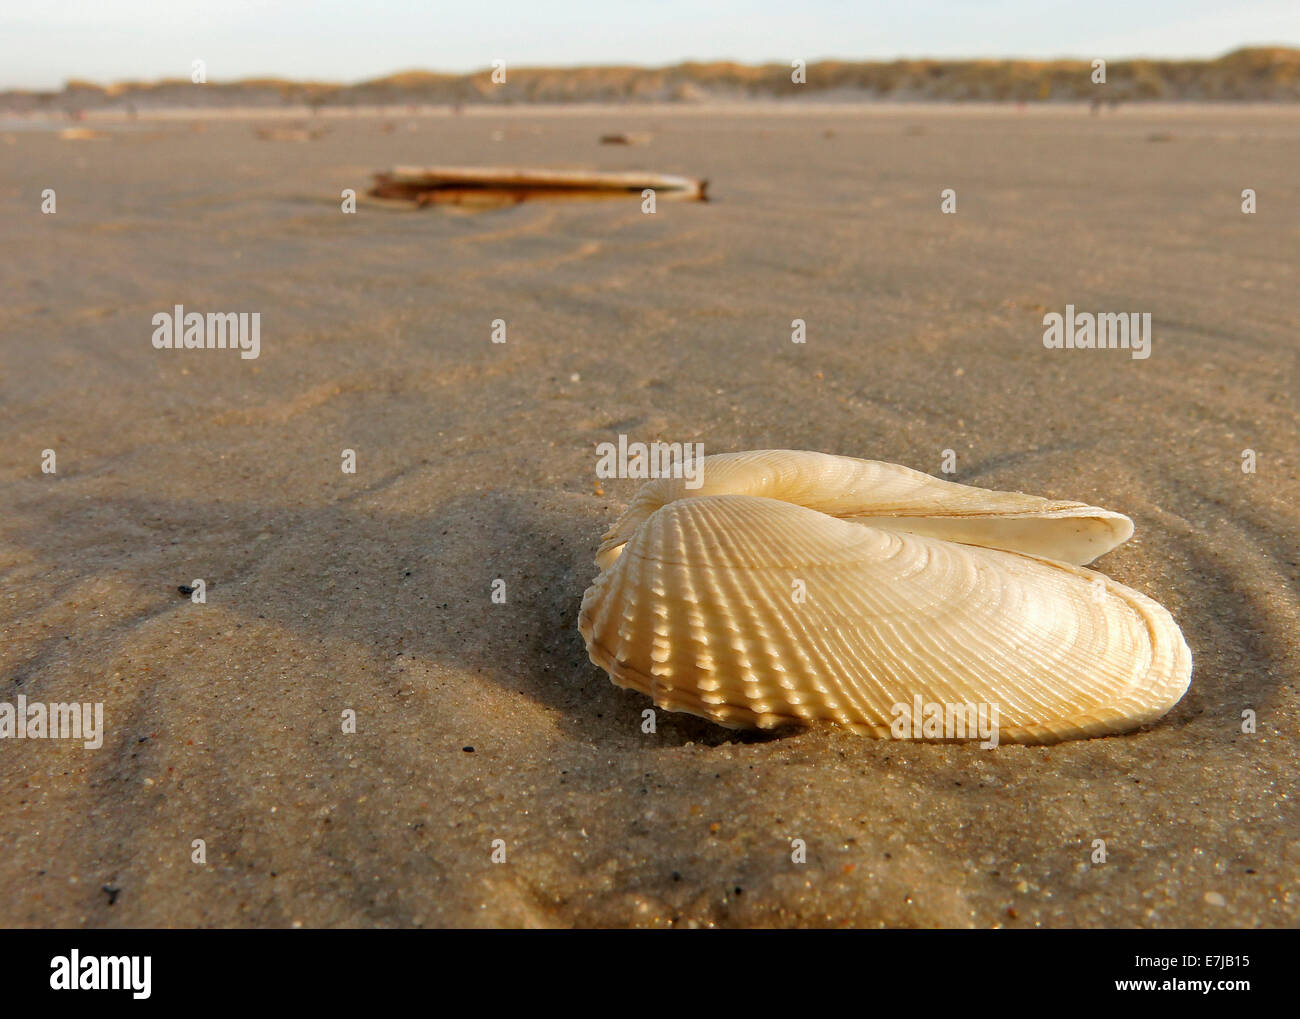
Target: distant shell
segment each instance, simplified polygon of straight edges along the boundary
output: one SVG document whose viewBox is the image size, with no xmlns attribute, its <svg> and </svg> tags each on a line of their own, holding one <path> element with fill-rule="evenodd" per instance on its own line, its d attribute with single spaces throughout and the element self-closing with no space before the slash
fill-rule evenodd
<svg viewBox="0 0 1300 1019">
<path fill-rule="evenodd" d="M 662 709 L 690 712 L 730 727 L 770 728 L 793 722 L 831 721 L 863 734 L 889 738 L 897 704 L 996 704 L 1001 742 L 1043 743 L 1128 730 L 1159 718 L 1179 700 L 1190 682 L 1191 655 L 1170 613 L 1150 599 L 1082 566 L 1132 535 L 1129 518 L 1097 507 L 956 485 L 892 464 L 797 451 L 761 451 L 704 458 L 702 486 L 692 489 L 682 477 L 647 482 L 599 548 L 600 574 L 584 595 L 579 622 L 590 656 L 619 685 L 648 693 Z"/>
</svg>

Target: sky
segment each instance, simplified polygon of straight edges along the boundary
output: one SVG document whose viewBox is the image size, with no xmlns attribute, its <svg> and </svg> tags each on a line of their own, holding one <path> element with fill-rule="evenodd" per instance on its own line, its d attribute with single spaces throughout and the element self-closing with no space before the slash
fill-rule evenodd
<svg viewBox="0 0 1300 1019">
<path fill-rule="evenodd" d="M 508 66 L 667 65 L 690 59 L 754 63 L 831 58 L 866 60 L 905 57 L 1214 57 L 1244 45 L 1300 45 L 1300 0 L 1071 0 L 675 0 L 459 0 L 87 0 L 1 0 L 0 5 L 0 88 L 55 89 L 71 78 L 107 83 L 130 79 L 189 78 L 193 59 L 205 60 L 209 82 L 259 76 L 351 82 L 411 69 L 459 72 L 482 69 L 501 58 Z"/>
</svg>

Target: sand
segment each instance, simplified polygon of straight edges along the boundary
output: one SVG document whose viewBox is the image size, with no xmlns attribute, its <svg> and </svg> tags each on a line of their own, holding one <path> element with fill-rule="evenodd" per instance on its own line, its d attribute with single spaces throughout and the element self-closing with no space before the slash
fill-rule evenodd
<svg viewBox="0 0 1300 1019">
<path fill-rule="evenodd" d="M 0 149 L 0 275 L 0 701 L 103 702 L 103 747 L 53 739 L 0 741 L 0 922 L 8 926 L 1279 926 L 1299 923 L 1297 622 L 1297 362 L 1300 112 L 1227 109 L 1015 112 L 921 108 L 676 115 L 619 109 L 556 117 L 519 112 L 403 121 L 339 120 L 316 142 L 259 142 L 246 122 L 117 124 L 103 141 L 62 141 L 54 131 L 15 131 Z M 791 446 L 893 461 L 935 473 L 951 448 L 960 482 L 1090 502 L 1130 514 L 1137 537 L 1095 566 L 1165 604 L 1182 626 L 1196 662 L 1190 692 L 1163 722 L 1139 734 L 1039 748 L 883 742 L 825 730 L 747 736 L 661 712 L 655 734 L 640 731 L 646 698 L 616 689 L 587 659 L 575 622 L 597 541 L 637 485 L 596 479 L 596 443 L 629 439 L 704 443 L 705 452 Z M 340 210 L 340 195 L 389 165 L 438 163 L 641 169 L 708 177 L 713 203 L 530 203 L 493 212 Z M 260 354 L 152 348 L 152 317 L 174 307 L 261 313 Z M 1152 356 L 1043 347 L 1043 314 L 1065 309 L 1150 312 Z M 597 144 L 613 131 L 652 133 L 634 150 Z M 197 577 L 206 582 L 205 605 L 177 594 Z M 958 213 L 940 214 L 941 189 L 957 189 Z M 1257 189 L 1258 213 L 1241 213 L 1241 189 Z M 40 214 L 42 189 L 56 189 L 57 213 Z M 794 318 L 807 321 L 807 343 L 790 342 Z"/>
</svg>

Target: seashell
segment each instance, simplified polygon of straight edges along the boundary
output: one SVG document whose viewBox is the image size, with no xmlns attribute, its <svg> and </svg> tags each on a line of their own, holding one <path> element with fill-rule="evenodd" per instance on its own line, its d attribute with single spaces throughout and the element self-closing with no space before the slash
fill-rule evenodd
<svg viewBox="0 0 1300 1019">
<path fill-rule="evenodd" d="M 660 199 L 708 200 L 708 181 L 675 175 L 652 173 L 493 167 L 424 167 L 398 166 L 388 171 L 375 173 L 373 186 L 368 193 L 371 198 L 419 206 L 432 205 L 489 205 L 512 204 L 531 198 L 563 199 L 641 196 L 645 189 L 653 189 Z"/>
<path fill-rule="evenodd" d="M 605 537 L 595 559 L 601 571 L 583 597 L 578 623 L 591 658 L 617 685 L 646 693 L 663 709 L 690 712 L 725 726 L 771 728 L 790 723 L 834 722 L 861 734 L 889 738 L 899 704 L 996 705 L 1001 742 L 1045 743 L 1130 730 L 1163 716 L 1181 697 L 1190 683 L 1191 654 L 1170 613 L 1145 596 L 1082 566 L 1131 537 L 1132 521 L 1120 514 L 1087 505 L 954 484 L 893 464 L 801 451 L 773 450 L 704 457 L 698 488 L 688 476 L 648 481 Z"/>
</svg>

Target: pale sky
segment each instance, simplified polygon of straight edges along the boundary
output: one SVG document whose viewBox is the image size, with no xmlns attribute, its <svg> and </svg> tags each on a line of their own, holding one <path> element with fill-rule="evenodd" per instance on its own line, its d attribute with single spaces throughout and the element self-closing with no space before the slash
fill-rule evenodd
<svg viewBox="0 0 1300 1019">
<path fill-rule="evenodd" d="M 493 59 L 505 59 L 508 66 L 667 65 L 690 59 L 754 63 L 831 58 L 867 60 L 903 57 L 1214 57 L 1243 45 L 1300 45 L 1300 0 L 1071 0 L 717 0 L 481 0 L 447 3 L 434 0 L 18 0 L 0 4 L 0 88 L 56 88 L 71 77 L 106 83 L 127 79 L 188 78 L 193 59 L 205 59 L 209 82 L 261 76 L 352 82 L 410 69 L 461 72 L 489 67 Z"/>
</svg>

